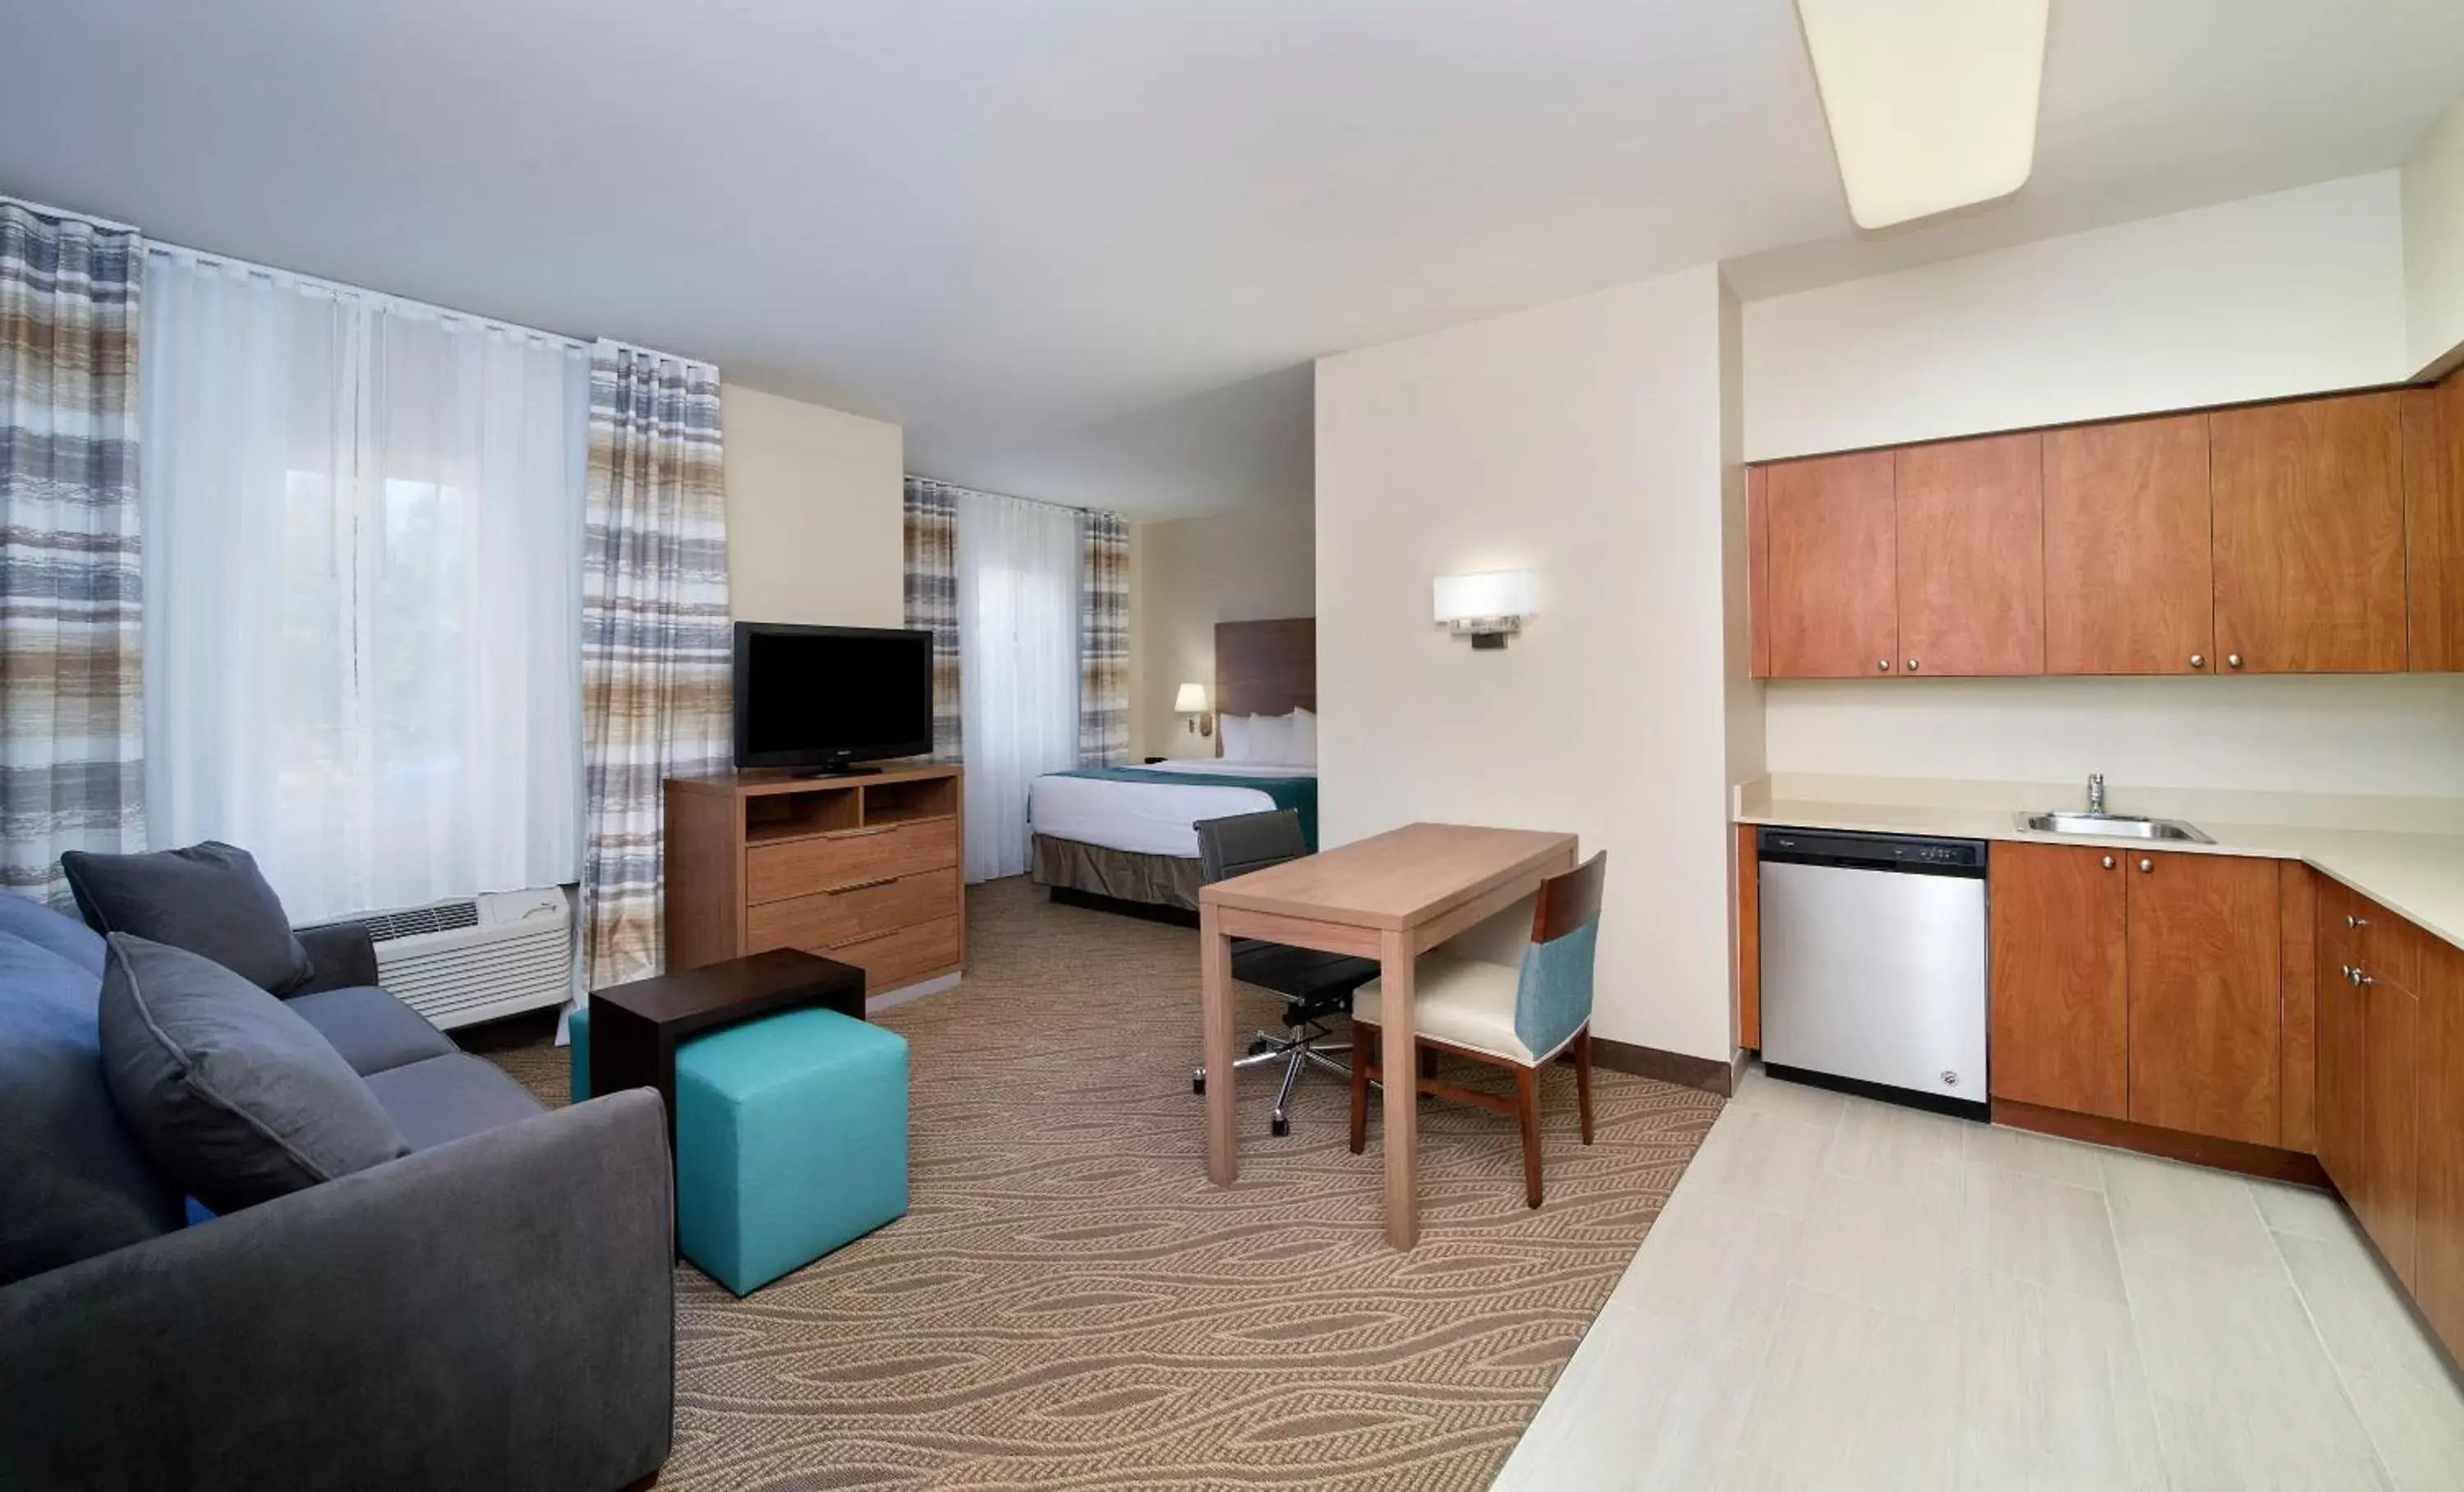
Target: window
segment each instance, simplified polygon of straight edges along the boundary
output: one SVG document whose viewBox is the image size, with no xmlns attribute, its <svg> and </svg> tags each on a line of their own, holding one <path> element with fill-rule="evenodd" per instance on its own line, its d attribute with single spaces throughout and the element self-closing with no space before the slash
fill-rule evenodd
<svg viewBox="0 0 2464 1492">
<path fill-rule="evenodd" d="M 295 919 L 306 920 L 575 879 L 579 822 L 579 607 L 587 361 L 565 344 L 158 250 L 147 264 L 143 386 L 149 839 L 159 847 L 221 837 L 254 852 Z"/>
</svg>

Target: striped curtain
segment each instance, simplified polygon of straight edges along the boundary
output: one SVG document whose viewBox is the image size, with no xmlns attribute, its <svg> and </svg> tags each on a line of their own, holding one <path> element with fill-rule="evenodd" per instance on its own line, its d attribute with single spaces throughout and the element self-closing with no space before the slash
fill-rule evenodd
<svg viewBox="0 0 2464 1492">
<path fill-rule="evenodd" d="M 963 738 L 957 575 L 957 489 L 912 475 L 905 480 L 905 625 L 933 633 L 934 761 L 956 762 L 962 760 Z"/>
<path fill-rule="evenodd" d="M 731 657 L 719 387 L 716 368 L 602 342 L 593 350 L 589 402 L 582 667 L 585 844 L 582 881 L 584 969 L 591 989 L 654 975 L 664 969 L 662 818 L 665 778 L 724 771 L 731 764 Z"/>
<path fill-rule="evenodd" d="M 1081 766 L 1114 766 L 1125 761 L 1128 749 L 1129 579 L 1128 523 L 1119 514 L 1090 510 L 1081 513 L 1079 749 Z"/>
<path fill-rule="evenodd" d="M 57 858 L 64 849 L 132 853 L 144 847 L 136 345 L 144 247 L 135 233 L 0 204 L 0 882 L 11 893 L 68 905 Z"/>
</svg>

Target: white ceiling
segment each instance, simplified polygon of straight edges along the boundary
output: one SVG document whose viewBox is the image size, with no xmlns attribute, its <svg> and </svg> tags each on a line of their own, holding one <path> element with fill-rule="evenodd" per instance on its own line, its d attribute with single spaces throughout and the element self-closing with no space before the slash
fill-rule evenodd
<svg viewBox="0 0 2464 1492">
<path fill-rule="evenodd" d="M 902 422 L 913 470 L 989 488 L 1162 517 L 1307 494 L 1310 358 L 1719 258 L 1749 296 L 2393 165 L 2464 82 L 2464 4 L 2456 0 L 2055 0 L 2035 175 L 2014 200 L 1954 221 L 1860 239 L 1852 234 L 1791 0 L 7 0 L 0 15 L 0 190 L 136 222 L 161 237 L 579 334 L 613 336 L 715 360 L 729 379 Z"/>
</svg>

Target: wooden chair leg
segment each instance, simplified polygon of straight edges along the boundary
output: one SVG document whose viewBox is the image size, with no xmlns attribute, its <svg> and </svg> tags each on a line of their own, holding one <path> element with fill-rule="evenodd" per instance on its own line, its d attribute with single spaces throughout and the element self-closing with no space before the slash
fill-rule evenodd
<svg viewBox="0 0 2464 1492">
<path fill-rule="evenodd" d="M 1372 1080 L 1375 1055 L 1378 1049 L 1379 1034 L 1375 1027 L 1355 1021 L 1353 1025 L 1350 1150 L 1356 1155 L 1364 1152 L 1369 1085 Z"/>
<path fill-rule="evenodd" d="M 1585 1147 L 1594 1144 L 1591 1035 L 1587 1026 L 1574 1036 L 1573 1046 L 1573 1056 L 1576 1078 L 1581 1142 Z"/>
<path fill-rule="evenodd" d="M 1542 1180 L 1536 1068 L 1517 1066 L 1516 1071 L 1518 1115 L 1520 1120 L 1527 1184 L 1528 1206 L 1536 1210 L 1542 1203 Z"/>
</svg>

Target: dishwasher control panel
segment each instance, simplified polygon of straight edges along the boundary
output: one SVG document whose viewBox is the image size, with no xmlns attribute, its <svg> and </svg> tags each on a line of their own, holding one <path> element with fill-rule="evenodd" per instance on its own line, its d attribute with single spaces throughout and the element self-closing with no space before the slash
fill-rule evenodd
<svg viewBox="0 0 2464 1492">
<path fill-rule="evenodd" d="M 1814 831 L 1767 827 L 1758 831 L 1758 858 L 1768 861 L 1956 875 L 1983 876 L 1988 846 L 1980 840 L 1858 834 L 1841 831 Z"/>
</svg>

